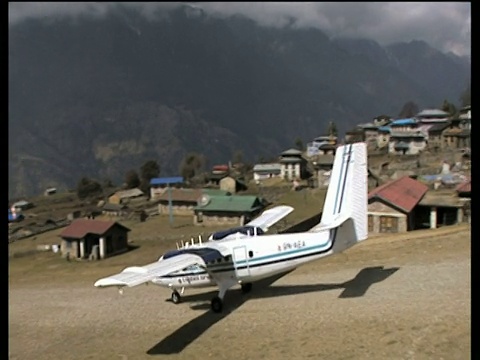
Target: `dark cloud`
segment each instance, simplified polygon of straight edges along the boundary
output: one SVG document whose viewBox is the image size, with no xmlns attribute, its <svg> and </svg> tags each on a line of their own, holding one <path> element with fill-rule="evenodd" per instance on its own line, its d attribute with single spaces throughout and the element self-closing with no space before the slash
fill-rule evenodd
<svg viewBox="0 0 480 360">
<path fill-rule="evenodd" d="M 305 2 L 301 3 L 285 2 L 193 2 L 188 4 L 193 8 L 201 9 L 209 15 L 224 18 L 238 14 L 242 14 L 265 26 L 275 26 L 318 27 L 333 37 L 361 37 L 373 39 L 382 44 L 402 41 L 423 40 L 443 51 L 451 51 L 459 55 L 471 55 L 471 6 L 469 2 L 338 2 Z M 102 16 L 111 6 L 118 6 L 119 3 L 99 2 L 71 2 L 67 3 L 57 2 L 46 3 L 38 2 L 9 2 L 9 20 L 10 26 L 29 17 L 48 19 L 58 17 L 73 17 L 80 15 Z M 138 8 L 145 16 L 153 19 L 156 10 L 173 8 L 185 3 L 174 2 L 166 3 L 149 2 L 145 3 L 121 2 L 122 6 L 130 6 Z"/>
</svg>

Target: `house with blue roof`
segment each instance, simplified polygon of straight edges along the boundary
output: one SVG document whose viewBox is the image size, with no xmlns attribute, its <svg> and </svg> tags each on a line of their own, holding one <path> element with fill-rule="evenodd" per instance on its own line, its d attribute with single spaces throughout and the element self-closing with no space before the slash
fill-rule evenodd
<svg viewBox="0 0 480 360">
<path fill-rule="evenodd" d="M 398 119 L 393 121 L 387 126 L 390 128 L 388 146 L 388 152 L 392 154 L 405 155 L 410 155 L 417 154 L 425 149 L 427 145 L 426 134 L 418 128 L 418 121 L 414 118 L 406 118 L 404 119 Z"/>
<path fill-rule="evenodd" d="M 180 187 L 183 185 L 184 181 L 183 177 L 161 177 L 159 178 L 152 178 L 150 181 L 150 198 L 155 199 L 161 195 L 165 192 L 167 188 L 172 187 Z"/>
</svg>

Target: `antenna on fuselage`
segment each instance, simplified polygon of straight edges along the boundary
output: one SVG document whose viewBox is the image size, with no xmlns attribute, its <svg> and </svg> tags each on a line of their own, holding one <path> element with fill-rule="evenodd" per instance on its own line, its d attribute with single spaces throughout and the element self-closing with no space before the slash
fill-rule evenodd
<svg viewBox="0 0 480 360">
<path fill-rule="evenodd" d="M 202 244 L 202 238 L 201 234 L 198 235 L 199 243 L 201 246 Z"/>
</svg>

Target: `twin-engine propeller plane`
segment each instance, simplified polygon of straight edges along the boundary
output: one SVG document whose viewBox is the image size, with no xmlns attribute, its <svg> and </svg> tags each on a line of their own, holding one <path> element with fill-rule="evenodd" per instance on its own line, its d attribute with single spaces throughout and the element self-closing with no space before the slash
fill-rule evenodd
<svg viewBox="0 0 480 360">
<path fill-rule="evenodd" d="M 180 300 L 180 295 L 177 290 L 186 287 L 197 287 L 216 286 L 219 290 L 218 295 L 211 300 L 211 309 L 215 312 L 221 312 L 223 308 L 223 299 L 228 289 L 239 284 L 244 292 L 248 292 L 256 281 L 293 270 L 302 264 L 341 252 L 368 238 L 367 217 L 367 152 L 365 143 L 355 143 L 337 147 L 336 154 L 320 223 L 309 230 L 301 233 L 264 234 L 259 237 L 254 234 L 235 231 L 218 240 L 212 239 L 203 243 L 193 244 L 166 253 L 156 262 L 140 267 L 129 267 L 117 274 L 96 281 L 94 285 L 98 287 L 117 287 L 121 289 L 151 282 L 155 284 L 168 287 L 173 290 L 172 301 L 177 304 Z M 270 213 L 278 217 L 283 213 L 280 208 Z M 254 222 L 262 216 L 255 219 L 252 226 L 260 228 L 260 222 Z"/>
</svg>

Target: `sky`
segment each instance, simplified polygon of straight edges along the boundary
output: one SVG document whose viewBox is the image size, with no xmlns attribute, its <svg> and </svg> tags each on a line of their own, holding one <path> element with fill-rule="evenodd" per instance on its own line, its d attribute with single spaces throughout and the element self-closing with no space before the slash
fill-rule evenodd
<svg viewBox="0 0 480 360">
<path fill-rule="evenodd" d="M 441 51 L 454 53 L 460 56 L 471 56 L 471 2 L 294 2 L 193 2 L 187 3 L 173 2 L 167 3 L 143 2 L 121 2 L 123 6 L 137 7 L 147 18 L 155 20 L 154 15 L 158 9 L 171 9 L 183 4 L 189 4 L 192 10 L 200 9 L 210 16 L 225 18 L 240 14 L 255 20 L 259 25 L 280 27 L 287 25 L 295 27 L 315 27 L 321 29 L 330 37 L 348 37 L 372 39 L 383 45 L 399 42 L 408 42 L 414 40 L 422 40 Z M 110 8 L 119 4 L 112 2 L 9 2 L 9 26 L 13 26 L 28 18 L 56 19 L 66 17 L 74 18 L 81 14 L 101 18 Z"/>
</svg>

